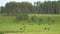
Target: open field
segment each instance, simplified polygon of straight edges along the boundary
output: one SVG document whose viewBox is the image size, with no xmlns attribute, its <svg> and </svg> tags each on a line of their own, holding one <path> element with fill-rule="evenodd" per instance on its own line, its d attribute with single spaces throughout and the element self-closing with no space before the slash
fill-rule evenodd
<svg viewBox="0 0 60 34">
<path fill-rule="evenodd" d="M 8 33 L 13 34 L 18 34 L 16 33 L 20 34 L 18 33 L 27 34 L 60 34 L 60 29 L 59 25 L 49 25 L 51 26 L 47 25 L 25 25 L 26 27 L 24 32 L 20 32 L 19 33 L 20 29 L 20 27 L 23 27 L 23 25 L 9 25 L 2 27 L 2 29 L 0 31 L 13 31 L 13 32 L 7 32 L 9 33 L 4 32 L 7 34 L 10 34 Z M 46 27 L 51 29 L 47 30 L 44 29 Z M 17 32 L 14 32 L 15 31 L 19 31 Z"/>
<path fill-rule="evenodd" d="M 0 31 L 2 31 L 5 32 L 5 34 L 60 34 L 60 15 L 38 15 L 37 13 L 36 16 L 37 17 L 36 22 L 33 22 L 31 21 L 31 23 L 33 23 L 33 25 L 30 25 L 28 22 L 29 20 L 28 21 L 20 21 L 20 22 L 17 22 L 15 20 L 16 19 L 16 16 L 0 16 Z M 47 18 L 50 17 L 51 18 L 51 20 L 54 20 L 54 24 L 48 25 L 48 24 L 40 24 L 39 26 L 38 21 L 39 18 L 42 18 L 43 20 L 41 23 L 49 23 L 47 22 L 48 19 Z M 15 32 L 15 33 L 14 32 L 8 32 L 8 33 L 6 31 L 21 31 L 20 28 L 22 28 L 26 30 L 24 32 Z M 29 19 L 31 20 L 30 17 L 34 15 L 29 15 Z M 46 27 L 46 28 L 49 28 L 49 30 L 46 30 L 44 28 Z M 25 28 L 24 28 L 25 25 Z M 37 22 L 37 23 L 36 23 Z M 24 24 L 24 25 L 23 24 Z"/>
</svg>

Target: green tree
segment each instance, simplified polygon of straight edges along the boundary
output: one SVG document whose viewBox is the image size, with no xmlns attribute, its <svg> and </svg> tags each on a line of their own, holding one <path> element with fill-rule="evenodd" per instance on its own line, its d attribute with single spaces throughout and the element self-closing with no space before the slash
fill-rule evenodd
<svg viewBox="0 0 60 34">
<path fill-rule="evenodd" d="M 3 6 L 2 5 L 0 10 L 2 10 L 0 12 L 3 13 L 4 13 L 4 9 L 5 10 Z"/>
<path fill-rule="evenodd" d="M 32 11 L 32 4 L 28 2 L 21 2 L 20 7 L 21 7 L 21 11 L 24 13 L 31 13 Z"/>
<path fill-rule="evenodd" d="M 0 14 L 1 12 L 1 6 L 0 8 Z"/>
<path fill-rule="evenodd" d="M 20 9 L 17 3 L 15 2 L 10 2 L 6 4 L 5 7 L 5 11 L 7 14 L 8 15 L 12 14 L 13 15 L 17 14 L 18 12 L 19 14 Z"/>
<path fill-rule="evenodd" d="M 60 1 L 54 1 L 50 2 L 52 1 L 48 1 L 41 3 L 39 0 L 38 2 L 34 2 L 34 5 L 30 4 L 32 3 L 26 2 L 10 2 L 6 3 L 5 7 L 1 7 L 1 12 L 3 13 L 7 13 L 7 15 L 16 15 L 20 13 L 25 13 L 30 14 L 28 13 L 32 14 L 30 13 L 42 14 L 59 14 L 60 12 Z"/>
</svg>

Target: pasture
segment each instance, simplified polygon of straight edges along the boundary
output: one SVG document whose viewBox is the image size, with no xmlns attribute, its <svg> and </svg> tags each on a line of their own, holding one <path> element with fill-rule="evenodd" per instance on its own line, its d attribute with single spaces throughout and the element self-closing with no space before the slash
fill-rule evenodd
<svg viewBox="0 0 60 34">
<path fill-rule="evenodd" d="M 18 22 L 14 19 L 16 19 L 16 16 L 0 16 L 0 31 L 4 32 L 4 34 L 60 34 L 60 15 L 45 15 L 41 14 L 43 15 L 37 14 L 31 14 L 33 15 L 29 14 L 28 17 L 29 15 L 29 20 L 28 21 L 20 21 Z M 36 16 L 36 20 L 35 21 L 31 21 L 31 17 L 35 15 Z M 50 17 L 50 20 L 48 22 L 48 17 Z M 41 21 L 39 21 L 39 18 L 43 20 Z M 27 22 L 29 21 L 30 23 Z M 52 22 L 52 20 L 53 20 L 53 21 Z M 53 24 L 53 22 L 54 22 L 54 23 Z M 48 24 L 49 23 L 51 24 Z"/>
</svg>

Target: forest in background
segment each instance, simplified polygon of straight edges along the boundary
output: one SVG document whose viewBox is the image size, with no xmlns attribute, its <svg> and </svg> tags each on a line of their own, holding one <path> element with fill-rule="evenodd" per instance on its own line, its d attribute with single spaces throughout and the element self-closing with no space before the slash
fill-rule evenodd
<svg viewBox="0 0 60 34">
<path fill-rule="evenodd" d="M 25 14 L 60 14 L 60 1 L 48 1 L 41 3 L 43 2 L 37 1 L 39 2 L 34 2 L 34 4 L 33 4 L 29 2 L 9 2 L 5 4 L 7 5 L 3 6 L 0 6 L 0 14 L 7 15 L 12 15 Z"/>
</svg>

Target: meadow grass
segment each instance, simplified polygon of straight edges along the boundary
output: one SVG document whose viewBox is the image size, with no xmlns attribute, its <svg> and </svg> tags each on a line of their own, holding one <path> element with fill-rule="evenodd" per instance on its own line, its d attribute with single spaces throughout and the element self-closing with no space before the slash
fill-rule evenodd
<svg viewBox="0 0 60 34">
<path fill-rule="evenodd" d="M 25 29 L 25 31 L 21 33 L 22 32 L 16 33 L 5 33 L 8 34 L 21 34 L 19 33 L 24 34 L 60 34 L 60 15 L 40 15 L 36 14 L 37 19 L 36 20 L 38 21 L 34 22 L 31 21 L 32 24 L 33 22 L 33 25 L 28 25 L 30 24 L 26 21 L 22 21 L 16 22 L 15 18 L 16 20 L 16 16 L 0 16 L 0 31 L 20 31 L 20 28 L 23 28 L 23 26 L 26 26 Z M 39 17 L 40 18 L 44 20 L 40 23 L 49 23 L 47 21 L 49 16 L 51 19 L 52 20 L 56 21 L 54 22 L 55 23 L 50 25 L 46 24 L 40 24 L 39 26 L 38 22 Z M 31 20 L 31 17 L 35 15 L 33 15 L 29 14 L 29 20 L 27 21 Z M 51 28 L 48 30 L 43 29 L 46 27 L 47 28 Z M 23 24 L 24 22 L 24 25 Z"/>
</svg>

